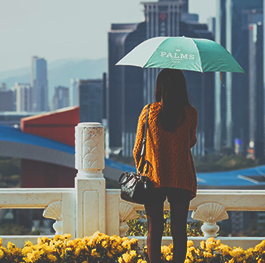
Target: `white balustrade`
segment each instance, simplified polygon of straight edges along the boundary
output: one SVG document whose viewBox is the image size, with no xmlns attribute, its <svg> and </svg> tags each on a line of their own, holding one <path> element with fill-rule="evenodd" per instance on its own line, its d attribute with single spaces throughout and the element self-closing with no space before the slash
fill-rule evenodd
<svg viewBox="0 0 265 263">
<path fill-rule="evenodd" d="M 35 208 L 44 209 L 44 217 L 56 220 L 54 227 L 57 234 L 64 233 L 70 233 L 73 238 L 90 235 L 97 231 L 103 232 L 109 235 L 125 235 L 128 228 L 126 224 L 127 220 L 137 218 L 136 210 L 144 210 L 143 205 L 133 204 L 125 202 L 120 199 L 120 190 L 116 189 L 105 189 L 105 181 L 102 171 L 105 167 L 104 160 L 104 127 L 99 123 L 80 123 L 76 128 L 75 140 L 76 144 L 76 169 L 78 170 L 74 188 L 61 188 L 53 189 L 49 188 L 11 189 L 0 189 L 0 208 L 5 209 L 11 208 L 30 209 Z M 265 190 L 198 190 L 197 197 L 191 201 L 190 210 L 193 210 L 193 218 L 204 221 L 203 229 L 205 236 L 191 238 L 197 246 L 201 240 L 211 236 L 216 236 L 218 228 L 215 222 L 229 218 L 226 211 L 265 211 Z M 226 244 L 232 246 L 239 246 L 246 248 L 255 245 L 265 238 L 242 238 L 220 237 L 221 241 Z M 2 236 L 4 245 L 9 241 L 13 242 L 19 246 L 23 246 L 24 242 L 28 240 L 36 242 L 38 236 Z M 146 237 L 138 237 L 141 245 L 146 243 Z M 166 244 L 172 241 L 170 237 L 165 237 L 162 241 Z M 169 209 L 169 204 L 165 201 L 165 209 Z"/>
</svg>

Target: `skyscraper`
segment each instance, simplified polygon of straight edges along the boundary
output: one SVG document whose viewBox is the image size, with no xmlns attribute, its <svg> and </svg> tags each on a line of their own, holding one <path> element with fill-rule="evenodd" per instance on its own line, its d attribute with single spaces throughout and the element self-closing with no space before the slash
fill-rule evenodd
<svg viewBox="0 0 265 263">
<path fill-rule="evenodd" d="M 240 74 L 226 73 L 223 78 L 224 88 L 221 87 L 220 77 L 216 76 L 215 81 L 215 140 L 215 150 L 219 151 L 224 146 L 233 147 L 233 141 L 236 137 L 244 143 L 248 141 L 249 136 L 248 132 L 249 128 L 248 121 L 246 121 L 246 116 L 248 116 L 248 107 L 249 103 L 248 98 L 248 86 L 249 78 L 248 74 Z M 249 51 L 248 46 L 248 34 L 249 18 L 248 13 L 254 9 L 262 9 L 264 1 L 260 0 L 251 1 L 247 0 L 217 0 L 217 7 L 215 40 L 226 48 L 236 59 L 246 72 L 248 72 L 248 55 Z"/>
<path fill-rule="evenodd" d="M 70 78 L 70 89 L 69 93 L 70 101 L 70 106 L 77 106 L 78 104 L 78 87 L 79 79 L 75 78 L 77 79 L 72 78 L 71 80 Z"/>
<path fill-rule="evenodd" d="M 249 13 L 252 17 L 251 22 L 252 22 L 249 26 L 249 139 L 247 151 L 249 157 L 258 158 L 264 157 L 264 102 L 263 79 L 263 48 L 264 50 L 263 41 L 263 27 L 262 23 L 263 17 L 263 13 L 256 10 L 255 9 L 255 13 Z"/>
<path fill-rule="evenodd" d="M 103 115 L 103 81 L 100 79 L 96 80 L 79 80 L 78 87 L 79 98 L 80 118 L 80 122 L 98 122 L 102 123 Z"/>
<path fill-rule="evenodd" d="M 33 102 L 32 101 L 32 88 L 30 84 L 28 83 L 15 83 L 15 85 L 12 89 L 15 94 L 16 111 L 19 112 L 28 111 L 32 111 Z"/>
<path fill-rule="evenodd" d="M 108 120 L 110 144 L 110 149 L 121 148 L 123 156 L 131 156 L 134 143 L 137 121 L 140 113 L 144 105 L 153 102 L 156 77 L 160 69 L 142 69 L 137 67 L 123 66 L 114 66 L 117 62 L 137 45 L 148 38 L 160 36 L 175 36 L 184 35 L 190 37 L 196 37 L 213 38 L 212 33 L 208 31 L 207 26 L 196 21 L 197 16 L 186 13 L 188 9 L 188 1 L 172 0 L 165 1 L 161 0 L 157 2 L 144 2 L 145 22 L 134 24 L 112 24 L 109 34 L 109 65 Z M 195 99 L 195 103 L 199 113 L 198 144 L 195 149 L 198 154 L 204 153 L 206 148 L 213 149 L 213 81 L 214 76 L 213 73 L 205 74 L 187 72 L 187 85 L 191 94 Z"/>
<path fill-rule="evenodd" d="M 59 87 L 55 87 L 55 89 L 53 99 L 53 110 L 56 110 L 61 108 L 68 107 L 69 105 L 69 88 L 67 87 L 57 86 Z"/>
<path fill-rule="evenodd" d="M 47 63 L 45 59 L 44 58 L 40 58 L 36 56 L 32 56 L 32 70 L 31 77 L 32 95 L 32 103 L 33 101 L 32 110 L 35 111 L 47 111 L 49 110 L 48 103 L 48 90 L 47 69 Z"/>
<path fill-rule="evenodd" d="M 114 66 L 124 55 L 130 51 L 137 45 L 146 39 L 146 26 L 144 21 L 143 23 L 129 24 L 112 24 L 110 32 L 108 33 L 109 45 L 109 56 L 108 61 L 109 81 L 107 98 L 108 96 L 108 108 L 107 115 L 109 130 L 109 145 L 111 149 L 119 148 L 123 148 L 125 153 L 131 156 L 132 148 L 134 143 L 136 128 L 138 117 L 143 107 L 143 69 L 137 67 L 121 66 Z"/>
<path fill-rule="evenodd" d="M 183 6 L 184 2 L 187 6 L 187 1 L 182 2 L 178 0 L 168 0 L 166 1 L 160 0 L 157 2 L 143 2 L 146 25 L 146 39 L 159 36 L 178 36 L 180 32 L 180 19 L 182 8 L 184 8 L 183 12 L 187 12 Z M 160 69 L 153 68 L 144 70 L 144 87 L 145 85 L 144 94 L 144 104 L 152 103 L 153 95 L 153 90 L 155 83 L 156 77 Z"/>
<path fill-rule="evenodd" d="M 7 90 L 5 82 L 4 84 L 3 82 L 1 87 L 0 85 L 0 111 L 12 111 L 14 110 L 13 99 L 13 92 L 11 90 Z"/>
<path fill-rule="evenodd" d="M 194 14 L 188 14 L 188 1 L 181 1 L 173 0 L 161 1 L 155 2 L 143 2 L 144 8 L 146 24 L 146 38 L 162 36 L 184 36 L 189 37 L 213 39 L 213 34 L 208 29 L 207 24 L 200 24 L 198 21 L 198 16 Z M 213 110 L 214 104 L 213 100 L 214 92 L 213 86 L 214 82 L 214 77 L 213 73 L 204 73 L 204 74 L 186 71 L 185 74 L 187 81 L 188 90 L 194 99 L 195 105 L 199 113 L 198 138 L 198 144 L 194 147 L 195 154 L 203 154 L 212 150 L 213 146 L 213 125 L 214 119 Z M 156 77 L 160 70 L 160 69 L 144 69 L 144 93 L 143 95 L 144 105 L 152 102 L 154 98 L 154 93 Z"/>
</svg>

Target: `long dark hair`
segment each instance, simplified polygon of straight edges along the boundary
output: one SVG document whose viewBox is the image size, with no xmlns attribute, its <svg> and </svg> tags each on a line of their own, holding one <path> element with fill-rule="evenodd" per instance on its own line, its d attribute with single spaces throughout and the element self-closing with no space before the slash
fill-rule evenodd
<svg viewBox="0 0 265 263">
<path fill-rule="evenodd" d="M 162 102 L 162 109 L 159 116 L 162 127 L 164 129 L 167 131 L 173 131 L 184 122 L 185 118 L 185 106 L 191 106 L 190 100 L 186 85 L 186 80 L 184 75 L 182 71 L 177 69 L 163 69 L 157 76 L 155 92 L 155 96 L 156 102 Z"/>
</svg>

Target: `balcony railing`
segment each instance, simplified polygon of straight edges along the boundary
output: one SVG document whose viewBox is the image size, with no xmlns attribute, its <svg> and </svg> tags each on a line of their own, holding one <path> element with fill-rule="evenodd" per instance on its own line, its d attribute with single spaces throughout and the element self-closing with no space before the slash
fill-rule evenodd
<svg viewBox="0 0 265 263">
<path fill-rule="evenodd" d="M 137 218 L 136 210 L 143 210 L 144 206 L 125 202 L 120 199 L 120 190 L 105 188 L 105 180 L 102 173 L 104 166 L 104 128 L 98 123 L 80 123 L 76 128 L 76 167 L 78 171 L 75 181 L 75 188 L 38 188 L 20 189 L 16 188 L 0 189 L 0 208 L 5 209 L 11 208 L 16 209 L 44 209 L 43 217 L 50 218 L 56 220 L 54 227 L 57 234 L 70 233 L 73 238 L 92 235 L 96 230 L 111 235 L 125 235 L 127 229 L 126 220 Z M 197 246 L 201 240 L 211 236 L 216 237 L 219 228 L 216 224 L 217 221 L 228 219 L 227 211 L 265 211 L 265 190 L 198 190 L 198 194 L 196 198 L 191 201 L 190 210 L 193 210 L 192 218 L 204 221 L 203 228 L 205 237 L 195 237 L 191 238 Z M 240 246 L 244 249 L 255 246 L 265 237 L 217 237 L 225 244 L 232 246 Z M 21 247 L 27 239 L 35 243 L 38 236 L 2 236 L 4 245 L 10 241 Z M 146 241 L 146 237 L 137 237 L 140 241 L 140 245 L 145 245 Z M 163 237 L 163 243 L 167 244 L 171 242 L 171 237 Z M 165 202 L 165 209 L 169 209 L 169 203 Z"/>
</svg>

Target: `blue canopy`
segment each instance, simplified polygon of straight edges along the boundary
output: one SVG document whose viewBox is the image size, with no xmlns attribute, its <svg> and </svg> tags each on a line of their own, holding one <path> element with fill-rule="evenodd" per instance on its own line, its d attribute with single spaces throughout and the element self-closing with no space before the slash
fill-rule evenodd
<svg viewBox="0 0 265 263">
<path fill-rule="evenodd" d="M 75 148 L 71 146 L 49 139 L 42 137 L 22 132 L 20 129 L 7 126 L 0 125 L 0 144 L 5 142 L 5 148 L 0 147 L 0 156 L 4 156 L 4 153 L 7 152 L 7 145 L 14 147 L 17 145 L 25 145 L 23 146 L 31 145 L 35 147 L 36 152 L 43 152 L 42 157 L 39 153 L 38 156 L 43 158 L 44 160 L 50 157 L 51 153 L 54 152 L 58 158 L 61 152 L 62 160 L 57 160 L 62 163 L 64 159 L 69 166 L 74 166 L 74 160 Z M 265 186 L 265 165 L 257 167 L 239 170 L 221 172 L 201 173 L 197 173 L 198 185 L 202 187 L 211 187 L 215 188 L 230 187 L 246 187 L 253 188 Z M 117 162 L 109 159 L 105 159 L 105 165 L 120 171 L 136 172 L 135 167 Z M 25 146 L 25 150 L 24 153 L 29 151 Z M 15 154 L 14 157 L 18 157 Z"/>
</svg>

